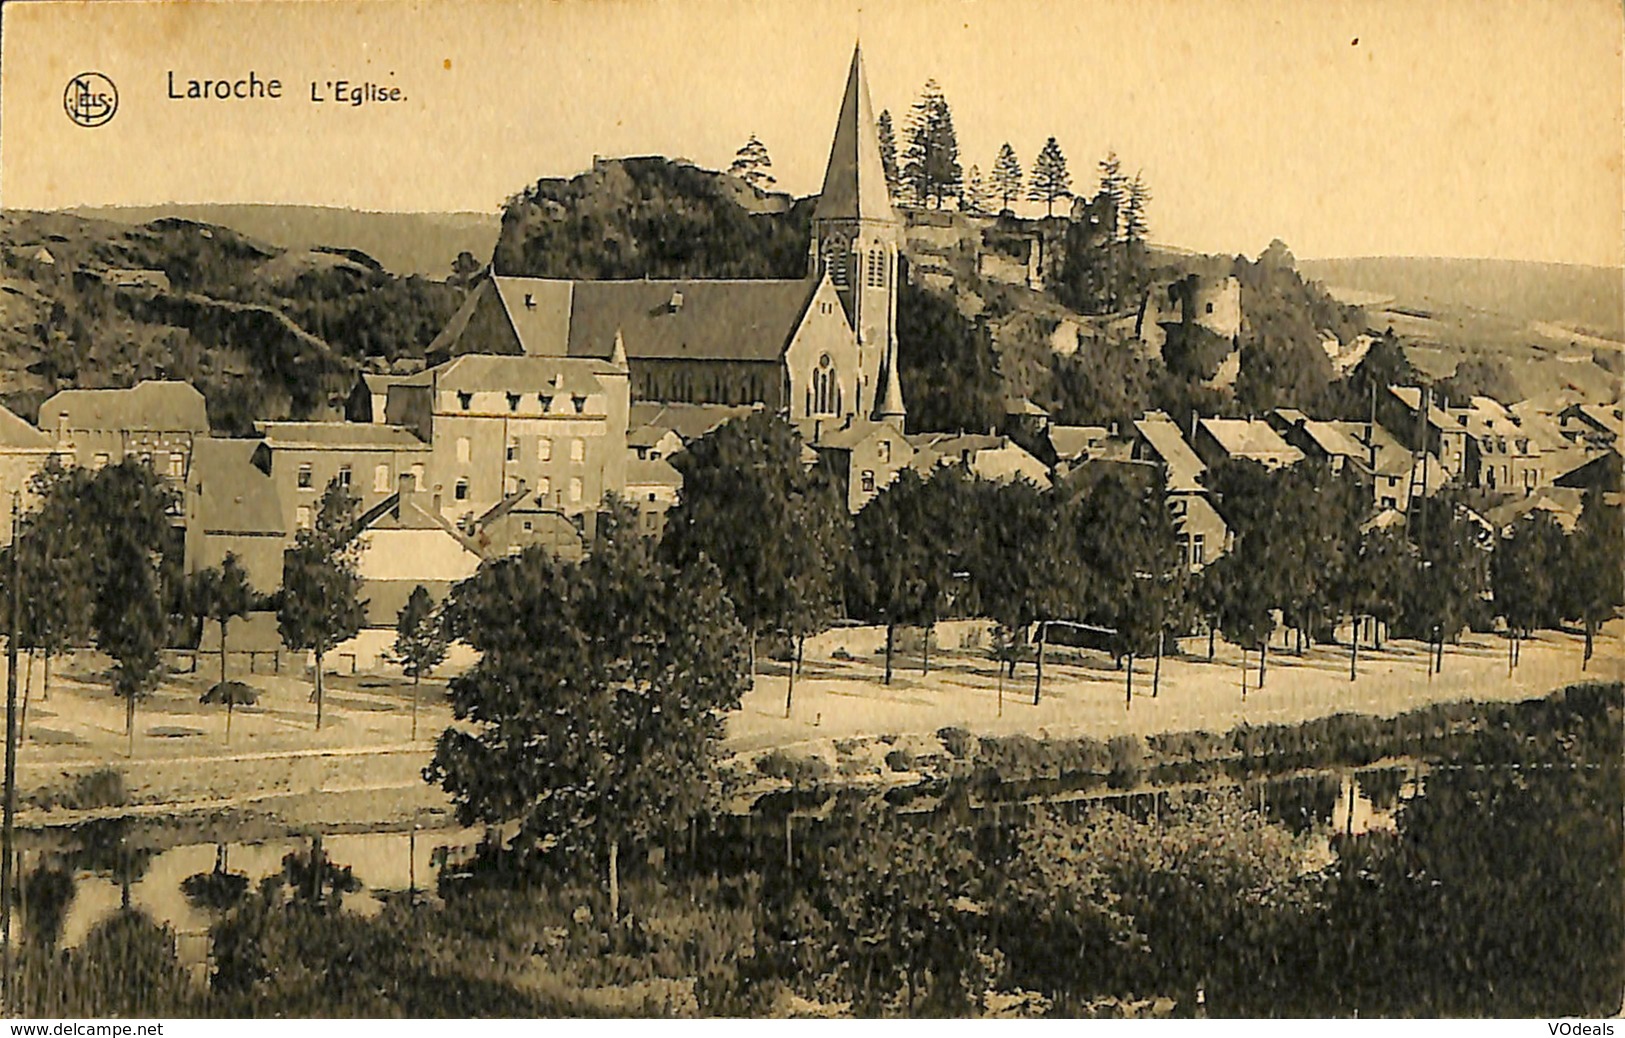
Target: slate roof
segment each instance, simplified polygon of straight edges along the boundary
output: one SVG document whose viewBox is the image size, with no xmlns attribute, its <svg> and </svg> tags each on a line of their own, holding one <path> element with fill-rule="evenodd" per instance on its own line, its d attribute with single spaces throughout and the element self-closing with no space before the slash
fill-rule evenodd
<svg viewBox="0 0 1625 1038">
<path fill-rule="evenodd" d="M 882 163 L 875 120 L 860 49 L 855 46 L 818 204 L 815 208 L 815 219 L 850 219 L 854 218 L 896 220 L 896 214 L 891 205 Z"/>
<path fill-rule="evenodd" d="M 1201 425 L 1213 438 L 1227 455 L 1233 458 L 1261 459 L 1267 457 L 1293 462 L 1302 459 L 1302 452 L 1289 444 L 1263 420 L 1251 419 L 1202 418 Z"/>
<path fill-rule="evenodd" d="M 192 523 L 206 532 L 285 535 L 282 505 L 275 480 L 253 463 L 253 457 L 260 444 L 259 440 L 200 438 L 194 441 L 187 483 L 194 505 Z"/>
<path fill-rule="evenodd" d="M 51 438 L 8 409 L 0 406 L 0 450 L 14 452 L 51 452 L 55 450 L 54 442 Z"/>
<path fill-rule="evenodd" d="M 849 424 L 823 429 L 818 438 L 812 445 L 815 449 L 850 450 L 882 430 L 889 430 L 899 439 L 912 444 L 895 422 L 855 418 Z"/>
<path fill-rule="evenodd" d="M 758 409 L 755 405 L 733 405 L 642 402 L 630 405 L 629 427 L 651 427 L 671 430 L 687 443 L 691 443 L 729 421 L 746 416 Z"/>
<path fill-rule="evenodd" d="M 568 356 L 608 357 L 613 350 L 617 331 L 622 334 L 628 359 L 694 359 L 779 361 L 800 323 L 818 283 L 811 280 L 712 280 L 644 281 L 578 281 L 574 286 L 568 331 Z"/>
<path fill-rule="evenodd" d="M 664 459 L 642 459 L 632 458 L 627 461 L 625 480 L 626 486 L 666 486 L 681 488 L 683 481 L 682 474 Z"/>
<path fill-rule="evenodd" d="M 373 423 L 272 421 L 255 423 L 266 444 L 274 448 L 430 450 L 430 446 L 406 428 Z"/>
<path fill-rule="evenodd" d="M 1078 458 L 1094 444 L 1106 439 L 1110 432 L 1105 426 L 1077 426 L 1051 425 L 1048 430 L 1049 442 L 1059 458 L 1070 460 Z"/>
<path fill-rule="evenodd" d="M 1202 491 L 1201 476 L 1207 470 L 1205 465 L 1186 441 L 1175 423 L 1166 419 L 1148 417 L 1134 423 L 1135 429 L 1166 466 L 1166 486 L 1169 491 Z"/>
<path fill-rule="evenodd" d="M 56 429 L 60 414 L 67 414 L 67 428 L 89 430 L 129 430 L 184 431 L 205 434 L 209 431 L 205 399 L 198 390 L 186 382 L 146 380 L 129 389 L 68 389 L 55 394 L 41 404 L 38 424 L 41 429 Z"/>
<path fill-rule="evenodd" d="M 622 371 L 608 361 L 557 356 L 536 356 L 496 355 L 471 353 L 458 356 L 401 382 L 411 385 L 434 385 L 441 390 L 537 392 L 587 395 L 604 391 L 599 375 L 625 375 Z"/>
</svg>

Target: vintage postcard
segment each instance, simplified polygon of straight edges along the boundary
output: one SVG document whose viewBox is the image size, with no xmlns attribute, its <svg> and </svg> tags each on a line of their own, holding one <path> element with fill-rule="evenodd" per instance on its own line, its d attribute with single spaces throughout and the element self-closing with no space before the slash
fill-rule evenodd
<svg viewBox="0 0 1625 1038">
<path fill-rule="evenodd" d="M 899 0 L 388 0 L 71 3 L 7 2 L 0 37 L 0 609 L 7 729 L 0 841 L 0 1010 L 17 1019 L 712 1017 L 757 1018 L 1544 1018 L 1556 1035 L 1609 1034 L 1625 990 L 1625 416 L 1620 5 L 1499 0 Z"/>
</svg>

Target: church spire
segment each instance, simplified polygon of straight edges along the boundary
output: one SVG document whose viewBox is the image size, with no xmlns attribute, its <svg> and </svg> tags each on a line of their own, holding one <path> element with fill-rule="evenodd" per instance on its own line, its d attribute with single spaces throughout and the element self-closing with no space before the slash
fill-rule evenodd
<svg viewBox="0 0 1625 1038">
<path fill-rule="evenodd" d="M 860 46 L 855 46 L 823 185 L 814 215 L 815 220 L 844 220 L 859 219 L 895 221 L 897 216 L 891 206 Z"/>
<path fill-rule="evenodd" d="M 900 380 L 896 371 L 895 349 L 892 349 L 885 365 L 881 372 L 884 385 L 874 412 L 874 420 L 894 420 L 900 427 L 906 418 L 906 411 L 902 396 Z"/>
</svg>

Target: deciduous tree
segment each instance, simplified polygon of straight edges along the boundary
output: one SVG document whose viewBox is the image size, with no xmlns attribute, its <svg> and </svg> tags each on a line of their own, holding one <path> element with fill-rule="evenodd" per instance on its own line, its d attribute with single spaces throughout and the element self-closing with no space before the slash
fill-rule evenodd
<svg viewBox="0 0 1625 1038">
<path fill-rule="evenodd" d="M 420 678 L 443 662 L 447 654 L 448 644 L 442 619 L 426 588 L 420 584 L 414 588 L 398 615 L 396 629 L 397 635 L 392 647 L 392 658 L 412 680 L 411 738 L 416 741 Z"/>
<path fill-rule="evenodd" d="M 724 713 L 738 707 L 746 682 L 745 638 L 716 567 L 702 556 L 678 568 L 658 559 L 651 541 L 637 534 L 632 512 L 602 514 L 588 557 L 576 564 L 535 549 L 485 566 L 456 588 L 447 607 L 448 631 L 479 653 L 479 663 L 449 683 L 456 724 L 444 731 L 426 775 L 452 795 L 462 823 L 517 824 L 510 848 L 527 859 L 553 846 L 559 853 L 594 853 L 606 869 L 612 918 L 619 916 L 619 852 L 624 846 L 688 823 L 711 796 Z"/>
<path fill-rule="evenodd" d="M 313 527 L 298 532 L 294 547 L 285 552 L 283 587 L 278 619 L 282 639 L 290 648 L 312 651 L 316 660 L 313 697 L 316 705 L 316 726 L 319 731 L 323 718 L 324 687 L 323 672 L 325 652 L 358 632 L 365 618 L 365 603 L 360 598 L 361 579 L 357 570 L 361 548 L 358 539 L 359 500 L 335 478 L 325 490 Z"/>
</svg>

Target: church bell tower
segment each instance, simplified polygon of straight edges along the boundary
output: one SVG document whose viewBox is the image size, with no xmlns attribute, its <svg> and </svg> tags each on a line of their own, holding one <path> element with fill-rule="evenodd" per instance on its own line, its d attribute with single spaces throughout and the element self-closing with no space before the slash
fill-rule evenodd
<svg viewBox="0 0 1625 1038">
<path fill-rule="evenodd" d="M 896 309 L 898 262 L 904 226 L 891 205 L 860 48 L 855 47 L 820 197 L 814 211 L 809 262 L 811 277 L 829 276 L 856 331 L 859 360 L 857 414 L 902 423 L 904 407 L 896 360 Z"/>
</svg>

